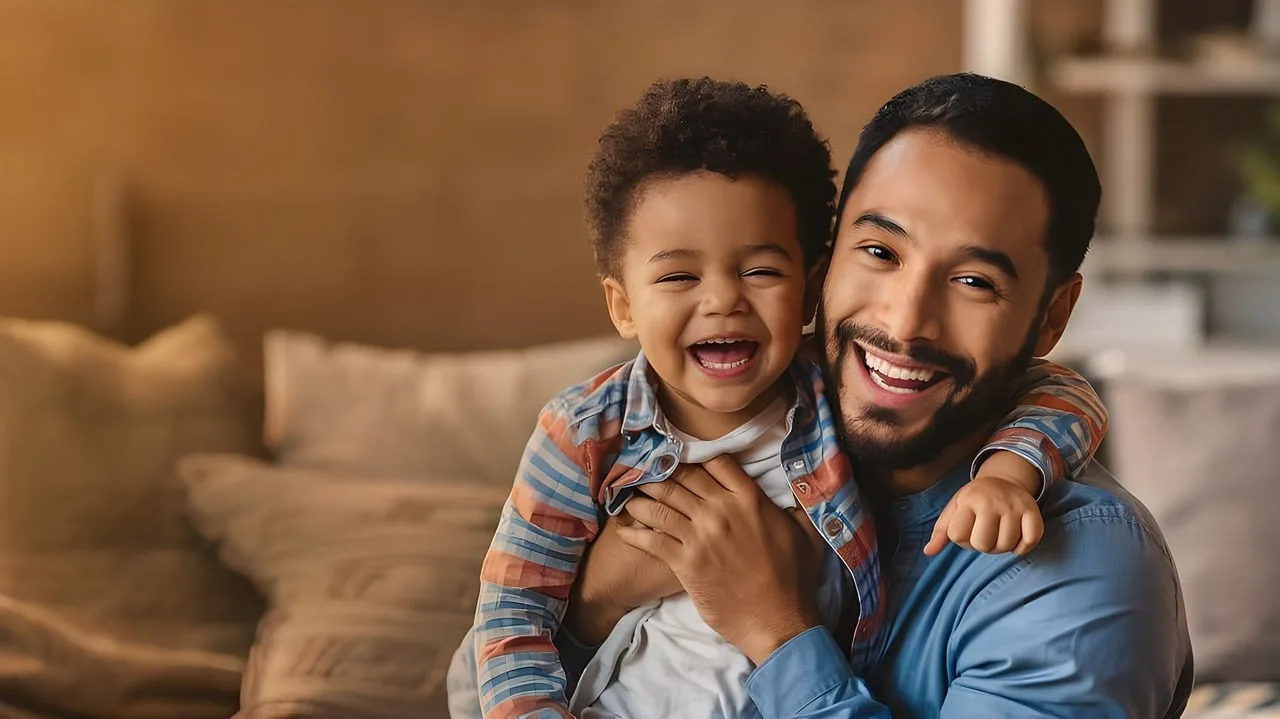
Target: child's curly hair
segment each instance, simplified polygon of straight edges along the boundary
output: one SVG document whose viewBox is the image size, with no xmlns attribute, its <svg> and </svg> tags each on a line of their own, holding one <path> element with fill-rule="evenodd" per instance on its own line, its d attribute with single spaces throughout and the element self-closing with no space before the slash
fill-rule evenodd
<svg viewBox="0 0 1280 719">
<path fill-rule="evenodd" d="M 706 170 L 732 178 L 751 175 L 776 183 L 787 191 L 796 207 L 799 240 L 807 267 L 821 257 L 830 238 L 836 190 L 829 146 L 816 132 L 802 105 L 785 95 L 771 93 L 765 86 L 755 87 L 705 78 L 665 80 L 652 84 L 633 106 L 622 111 L 600 136 L 597 152 L 588 167 L 585 184 L 585 210 L 598 270 L 604 276 L 617 277 L 626 225 L 642 187 L 647 181 Z"/>
</svg>

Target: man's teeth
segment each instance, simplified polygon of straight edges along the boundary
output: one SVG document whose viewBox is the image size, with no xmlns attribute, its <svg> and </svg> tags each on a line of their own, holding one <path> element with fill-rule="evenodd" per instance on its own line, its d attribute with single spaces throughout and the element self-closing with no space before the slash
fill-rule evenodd
<svg viewBox="0 0 1280 719">
<path fill-rule="evenodd" d="M 868 373 L 873 382 L 883 389 L 891 393 L 900 394 L 908 394 L 920 391 L 916 389 L 890 386 L 883 380 L 879 374 L 875 372 Z"/>
<path fill-rule="evenodd" d="M 920 368 L 920 369 L 905 368 L 894 365 L 880 358 L 864 352 L 865 363 L 868 368 L 885 377 L 889 378 L 927 382 L 933 379 L 936 373 L 934 370 Z M 875 373 L 871 377 L 876 378 Z"/>
</svg>

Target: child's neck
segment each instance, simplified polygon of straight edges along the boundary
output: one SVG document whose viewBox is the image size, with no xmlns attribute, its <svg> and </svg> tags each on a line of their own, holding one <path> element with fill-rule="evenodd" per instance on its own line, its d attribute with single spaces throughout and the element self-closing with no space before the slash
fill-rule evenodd
<svg viewBox="0 0 1280 719">
<path fill-rule="evenodd" d="M 702 440 L 714 440 L 726 435 L 753 419 L 780 397 L 790 398 L 794 391 L 793 384 L 785 372 L 782 377 L 744 408 L 731 412 L 717 412 L 701 406 L 690 399 L 670 390 L 664 384 L 660 387 L 658 396 L 664 415 L 669 423 L 686 434 Z"/>
</svg>

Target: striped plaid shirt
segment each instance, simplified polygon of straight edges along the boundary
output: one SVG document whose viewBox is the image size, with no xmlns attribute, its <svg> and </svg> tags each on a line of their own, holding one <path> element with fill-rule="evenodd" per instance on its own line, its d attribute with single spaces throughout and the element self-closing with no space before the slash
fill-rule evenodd
<svg viewBox="0 0 1280 719">
<path fill-rule="evenodd" d="M 680 441 L 671 436 L 657 402 L 656 379 L 642 352 L 634 360 L 566 390 L 545 406 L 529 441 L 481 573 L 481 588 L 473 634 L 481 709 L 486 719 L 567 717 L 566 677 L 552 640 L 559 628 L 585 547 L 596 537 L 605 514 L 617 514 L 637 484 L 666 480 L 678 464 Z M 858 617 L 849 653 L 855 672 L 866 668 L 880 646 L 885 599 L 874 525 L 853 481 L 851 463 L 839 446 L 834 418 L 825 396 L 821 371 L 812 363 L 798 359 L 789 370 L 797 388 L 780 457 L 797 499 L 850 572 L 858 600 Z M 1082 468 L 1100 440 L 1107 416 L 1088 383 L 1067 369 L 1037 362 L 1021 386 L 1021 402 L 983 451 L 1012 450 L 1042 469 L 1047 483 Z"/>
</svg>

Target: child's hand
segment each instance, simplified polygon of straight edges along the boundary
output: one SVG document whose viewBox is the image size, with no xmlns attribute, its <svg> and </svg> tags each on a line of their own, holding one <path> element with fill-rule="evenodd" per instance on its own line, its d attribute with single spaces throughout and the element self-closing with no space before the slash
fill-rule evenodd
<svg viewBox="0 0 1280 719">
<path fill-rule="evenodd" d="M 1034 497 L 1028 489 L 1031 483 L 1026 471 L 1035 472 L 1035 481 L 1039 481 L 1038 471 L 1029 463 L 1007 452 L 998 452 L 983 464 L 975 478 L 953 496 L 937 521 L 924 553 L 932 557 L 944 548 L 948 540 L 963 548 L 989 553 L 1002 553 L 1012 551 L 1020 555 L 1026 554 L 1038 544 L 1043 535 L 1043 521 Z M 1021 467 L 1009 461 L 1010 457 L 1025 466 Z"/>
</svg>

